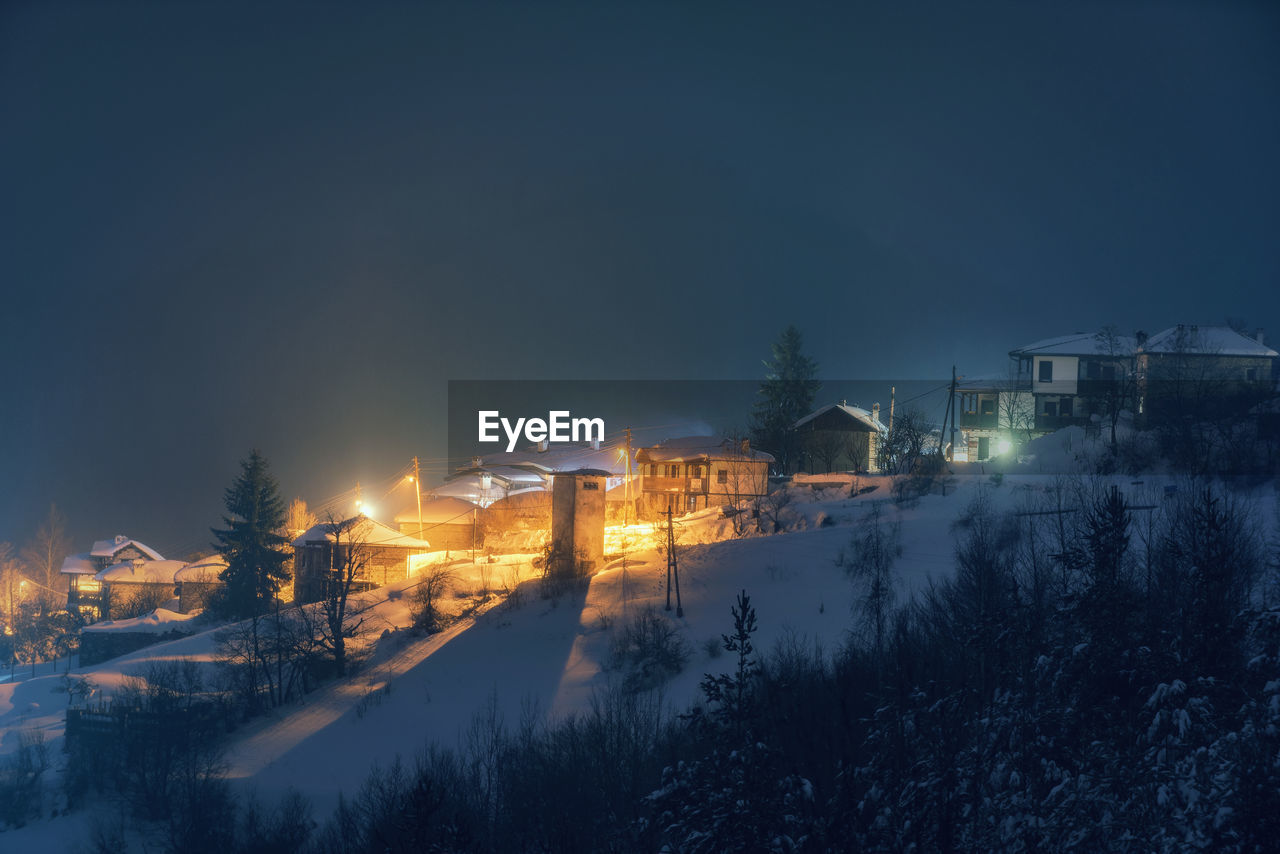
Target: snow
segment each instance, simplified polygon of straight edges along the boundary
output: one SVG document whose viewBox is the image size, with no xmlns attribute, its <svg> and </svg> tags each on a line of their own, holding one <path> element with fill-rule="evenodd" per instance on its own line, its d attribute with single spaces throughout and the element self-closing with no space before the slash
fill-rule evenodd
<svg viewBox="0 0 1280 854">
<path fill-rule="evenodd" d="M 873 413 L 860 407 L 846 404 L 830 404 L 819 409 L 795 422 L 794 427 L 798 428 L 831 410 L 839 409 L 857 421 L 870 429 L 880 433 L 887 433 L 888 428 L 875 417 Z"/>
<path fill-rule="evenodd" d="M 1185 326 L 1179 325 L 1165 330 L 1150 337 L 1141 349 L 1147 353 L 1172 353 L 1181 352 L 1212 355 L 1265 357 L 1278 357 L 1280 353 L 1253 339 L 1224 326 Z"/>
<path fill-rule="evenodd" d="M 94 574 L 99 570 L 90 553 L 81 553 L 69 555 L 62 561 L 60 572 L 66 574 Z"/>
<path fill-rule="evenodd" d="M 111 565 L 96 574 L 95 578 L 100 581 L 115 583 L 139 583 L 172 584 L 176 573 L 186 565 L 185 561 L 175 560 L 149 560 L 151 561 L 124 562 Z"/>
<path fill-rule="evenodd" d="M 116 535 L 112 540 L 95 541 L 90 554 L 95 557 L 112 557 L 120 551 L 131 545 L 154 560 L 163 560 L 162 555 L 144 544 L 123 535 Z"/>
<path fill-rule="evenodd" d="M 347 542 L 358 542 L 372 546 L 383 546 L 425 550 L 429 549 L 430 545 L 427 541 L 404 534 L 389 526 L 368 517 L 362 516 L 336 523 L 341 528 L 343 540 Z M 335 526 L 329 523 L 318 523 L 291 542 L 295 548 L 303 547 L 309 543 L 334 542 L 336 538 L 334 532 Z"/>
<path fill-rule="evenodd" d="M 198 582 L 207 583 L 218 582 L 220 574 L 227 566 L 227 561 L 222 555 L 216 554 L 208 557 L 189 562 L 179 569 L 174 575 L 174 582 Z"/>
<path fill-rule="evenodd" d="M 1060 487 L 1061 475 L 1035 473 L 1034 466 L 993 480 L 973 464 L 954 468 L 976 474 L 951 478 L 946 491 L 898 505 L 891 500 L 894 477 L 874 475 L 797 478 L 779 515 L 784 533 L 737 537 L 717 507 L 675 520 L 683 618 L 665 610 L 665 527 L 645 522 L 606 530 L 607 565 L 581 594 L 541 599 L 534 560 L 541 547 L 536 534 L 509 535 L 503 544 L 528 543 L 527 551 L 452 562 L 460 577 L 447 600 L 457 613 L 484 598 L 480 587 L 518 589 L 515 598 L 491 597 L 440 634 L 422 637 L 405 630 L 411 623 L 407 594 L 417 577 L 359 596 L 355 602 L 376 628 L 365 665 L 349 679 L 328 684 L 292 704 L 240 727 L 228 737 L 226 763 L 234 787 L 272 801 L 291 788 L 314 800 L 316 816 L 327 816 L 341 792 L 354 793 L 375 763 L 385 766 L 399 756 L 409 760 L 429 743 L 453 746 L 463 739 L 476 714 L 489 704 L 511 726 L 530 710 L 545 718 L 583 711 L 597 692 L 620 682 L 625 674 L 613 667 L 613 638 L 646 607 L 670 617 L 693 651 L 686 668 L 663 686 L 665 702 L 680 710 L 698 698 L 702 674 L 730 671 L 734 657 L 710 652 L 731 625 L 729 609 L 739 591 L 746 589 L 758 614 L 757 649 L 763 655 L 781 644 L 834 651 L 858 630 L 852 586 L 837 560 L 873 507 L 878 507 L 884 524 L 898 527 L 902 552 L 895 565 L 897 602 L 954 573 L 954 521 L 974 498 L 985 495 L 997 511 L 1017 509 L 1032 495 Z M 196 632 L 76 672 L 96 683 L 96 703 L 152 663 L 190 657 L 213 678 L 216 627 L 163 611 L 125 624 L 151 622 L 159 633 L 186 623 Z M 22 730 L 39 729 L 59 757 L 67 698 L 60 675 L 0 685 L 0 756 L 15 750 Z M 29 850 L 62 849 L 56 841 L 68 826 L 84 827 L 82 814 L 45 822 L 47 836 L 24 830 Z M 1147 501 L 1145 490 L 1160 493 L 1163 481 L 1151 476 L 1141 488 L 1125 476 L 1111 480 L 1135 500 Z M 1046 459 L 1078 436 L 1053 436 L 1035 451 Z M 1161 686 L 1162 699 L 1178 687 Z M 444 562 L 443 552 L 427 559 Z"/>
<path fill-rule="evenodd" d="M 197 617 L 199 613 L 184 614 L 160 608 L 150 614 L 128 619 L 103 621 L 84 627 L 81 632 L 138 633 L 162 634 L 172 631 L 188 628 L 185 624 Z"/>
<path fill-rule="evenodd" d="M 451 522 L 467 521 L 478 506 L 466 500 L 449 496 L 442 496 L 422 500 L 420 517 L 416 502 L 395 515 L 395 523 L 418 523 L 420 518 L 423 524 L 445 524 Z"/>
</svg>

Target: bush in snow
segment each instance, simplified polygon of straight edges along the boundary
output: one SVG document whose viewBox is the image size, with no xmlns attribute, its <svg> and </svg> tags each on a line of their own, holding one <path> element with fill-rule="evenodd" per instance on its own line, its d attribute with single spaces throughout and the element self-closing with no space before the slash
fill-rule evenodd
<svg viewBox="0 0 1280 854">
<path fill-rule="evenodd" d="M 621 630 L 613 639 L 612 652 L 614 666 L 627 671 L 623 685 L 630 691 L 648 690 L 656 687 L 682 671 L 691 654 L 689 644 L 674 623 L 650 604 L 646 604 Z"/>
</svg>

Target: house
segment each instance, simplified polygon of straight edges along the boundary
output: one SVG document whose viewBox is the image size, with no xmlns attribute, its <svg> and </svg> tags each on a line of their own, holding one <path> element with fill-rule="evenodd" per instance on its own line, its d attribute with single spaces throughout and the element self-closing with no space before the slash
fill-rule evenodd
<svg viewBox="0 0 1280 854">
<path fill-rule="evenodd" d="M 426 554 L 431 548 L 429 541 L 411 536 L 365 516 L 358 516 L 338 522 L 317 524 L 292 541 L 294 552 L 294 598 L 297 603 L 315 602 L 321 598 L 325 579 L 335 572 L 344 571 L 349 564 L 355 567 L 355 590 L 372 589 L 405 579 L 414 574 L 418 565 L 417 556 Z"/>
<path fill-rule="evenodd" d="M 436 550 L 468 550 L 482 547 L 484 539 L 483 521 L 479 505 L 457 497 L 439 494 L 422 499 L 420 513 L 418 503 L 406 508 L 395 516 L 394 520 L 400 532 L 420 538 L 428 537 Z"/>
<path fill-rule="evenodd" d="M 1016 379 L 1007 381 L 988 377 L 961 380 L 957 385 L 956 423 L 962 437 L 952 451 L 951 460 L 980 462 L 1005 453 L 1016 445 L 1022 445 L 1038 434 L 1035 423 L 1035 402 L 1028 383 L 1020 385 Z"/>
<path fill-rule="evenodd" d="M 767 493 L 769 468 L 774 459 L 771 454 L 750 448 L 747 440 L 720 439 L 708 436 L 696 436 L 668 440 L 652 446 L 639 448 L 636 455 L 641 517 L 654 518 L 671 509 L 678 513 L 689 512 L 715 504 L 736 504 L 740 500 L 758 497 Z"/>
<path fill-rule="evenodd" d="M 121 563 L 151 560 L 164 560 L 161 554 L 144 544 L 123 535 L 116 535 L 113 539 L 96 541 L 89 552 L 68 555 L 62 563 L 60 572 L 67 577 L 68 587 L 67 610 L 80 614 L 91 621 L 103 618 L 102 599 L 102 584 L 95 576 L 109 566 Z"/>
<path fill-rule="evenodd" d="M 1104 415 L 1110 407 L 1131 408 L 1137 341 L 1134 337 L 1096 333 L 1076 333 L 1038 341 L 1012 350 L 1009 354 L 1014 364 L 1009 392 L 1030 392 L 1033 400 L 1029 423 L 1012 426 L 1034 435 L 1049 433 L 1066 426 L 1090 426 L 1094 415 Z"/>
<path fill-rule="evenodd" d="M 178 612 L 185 614 L 206 608 L 211 593 L 225 585 L 220 576 L 227 567 L 227 561 L 220 553 L 207 557 L 191 561 L 180 568 L 174 575 L 178 600 Z"/>
<path fill-rule="evenodd" d="M 100 584 L 99 605 L 100 618 L 106 620 L 127 619 L 148 613 L 159 607 L 170 607 L 175 596 L 175 574 L 186 565 L 186 561 L 161 559 L 157 560 L 128 560 L 111 565 L 95 574 L 94 579 Z"/>
<path fill-rule="evenodd" d="M 1154 419 L 1188 416 L 1234 417 L 1241 415 L 1274 393 L 1278 352 L 1265 345 L 1261 329 L 1251 337 L 1224 326 L 1203 326 L 1179 324 L 1143 340 L 1138 349 L 1137 362 L 1139 413 L 1148 424 Z"/>
<path fill-rule="evenodd" d="M 827 405 L 796 421 L 793 428 L 800 438 L 801 456 L 801 471 L 812 474 L 823 474 L 835 471 L 875 472 L 879 469 L 878 463 L 881 444 L 889 429 L 879 420 L 880 406 L 875 403 L 870 411 L 843 401 L 839 404 Z"/>
</svg>

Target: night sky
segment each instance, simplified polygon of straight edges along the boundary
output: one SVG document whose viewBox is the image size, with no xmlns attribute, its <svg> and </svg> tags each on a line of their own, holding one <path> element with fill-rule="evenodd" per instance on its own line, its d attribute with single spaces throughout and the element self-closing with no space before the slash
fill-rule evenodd
<svg viewBox="0 0 1280 854">
<path fill-rule="evenodd" d="M 1032 3 L 1007 4 L 567 4 L 234 4 L 8 3 L 0 8 L 0 252 L 5 286 L 0 339 L 0 540 L 24 541 L 52 500 L 65 509 L 78 545 L 120 532 L 181 552 L 205 543 L 239 459 L 256 445 L 271 461 L 285 493 L 318 502 L 353 485 L 391 476 L 413 456 L 442 457 L 448 379 L 579 378 L 753 378 L 782 326 L 796 322 L 828 377 L 929 377 L 1000 370 L 1011 346 L 1113 322 L 1126 332 L 1237 316 L 1280 333 L 1280 8 L 1274 4 Z"/>
</svg>

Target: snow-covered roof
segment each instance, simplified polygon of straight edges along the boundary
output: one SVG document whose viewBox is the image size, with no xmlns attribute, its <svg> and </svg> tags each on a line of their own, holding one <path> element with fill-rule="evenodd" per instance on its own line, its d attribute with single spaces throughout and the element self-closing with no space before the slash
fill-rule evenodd
<svg viewBox="0 0 1280 854">
<path fill-rule="evenodd" d="M 531 467 L 550 473 L 588 468 L 602 469 L 617 474 L 625 472 L 625 449 L 618 445 L 601 445 L 597 448 L 588 443 L 547 443 L 544 450 L 539 450 L 535 444 L 509 452 L 499 452 L 481 456 L 482 467 L 496 472 L 497 466 L 522 466 Z"/>
<path fill-rule="evenodd" d="M 84 627 L 81 632 L 104 632 L 164 634 L 171 631 L 191 633 L 192 629 L 184 625 L 195 618 L 199 614 L 184 614 L 158 607 L 154 612 L 138 617 L 128 619 L 103 621 Z"/>
<path fill-rule="evenodd" d="M 219 575 L 227 566 L 227 561 L 220 553 L 212 556 L 189 562 L 180 568 L 174 575 L 174 581 L 179 583 L 186 582 L 212 583 L 220 580 Z"/>
<path fill-rule="evenodd" d="M 469 501 L 451 496 L 440 496 L 422 500 L 421 517 L 422 524 L 470 523 L 471 514 L 479 506 Z M 396 515 L 394 520 L 398 523 L 417 523 L 420 519 L 416 502 Z"/>
<path fill-rule="evenodd" d="M 389 526 L 365 516 L 358 516 L 332 524 L 327 522 L 317 524 L 292 541 L 293 547 L 302 547 L 310 543 L 331 542 L 336 541 L 335 527 L 341 530 L 343 542 L 356 542 L 363 545 L 424 550 L 429 549 L 429 542 L 402 533 Z"/>
<path fill-rule="evenodd" d="M 716 459 L 739 459 L 770 462 L 774 461 L 774 457 L 766 452 L 748 447 L 745 453 L 733 448 L 734 440 L 711 436 L 694 436 L 669 439 L 655 445 L 639 449 L 637 456 L 637 460 L 659 462 L 677 462 Z"/>
<path fill-rule="evenodd" d="M 186 565 L 184 561 L 176 560 L 147 560 L 145 561 L 127 561 L 114 564 L 96 573 L 95 578 L 100 581 L 115 583 L 141 583 L 172 584 L 176 572 Z"/>
<path fill-rule="evenodd" d="M 1081 356 L 1132 356 L 1137 345 L 1135 338 L 1128 336 L 1116 336 L 1114 341 L 1115 349 L 1112 353 L 1111 344 L 1097 333 L 1078 332 L 1073 334 L 1044 339 L 1010 350 L 1010 356 L 1052 355 Z"/>
<path fill-rule="evenodd" d="M 98 571 L 97 566 L 89 553 L 80 553 L 69 555 L 63 560 L 60 571 L 61 573 L 70 574 L 93 574 Z"/>
<path fill-rule="evenodd" d="M 90 554 L 94 557 L 103 557 L 107 558 L 114 557 L 118 552 L 132 545 L 153 560 L 163 560 L 162 555 L 144 544 L 123 535 L 116 535 L 113 539 L 97 541 L 94 543 Z"/>
<path fill-rule="evenodd" d="M 824 406 L 795 422 L 794 427 L 798 428 L 807 423 L 832 410 L 838 410 L 872 430 L 882 433 L 887 433 L 887 427 L 876 418 L 873 413 L 860 407 L 841 403 Z"/>
<path fill-rule="evenodd" d="M 550 472 L 532 467 L 525 467 L 513 465 L 486 465 L 476 468 L 465 469 L 452 477 L 478 476 L 484 472 L 511 483 L 534 484 L 545 482 Z"/>
<path fill-rule="evenodd" d="M 1255 339 L 1241 334 L 1226 326 L 1180 325 L 1165 330 L 1150 337 L 1141 348 L 1144 353 L 1182 353 L 1229 356 L 1276 357 L 1280 354 Z"/>
</svg>

